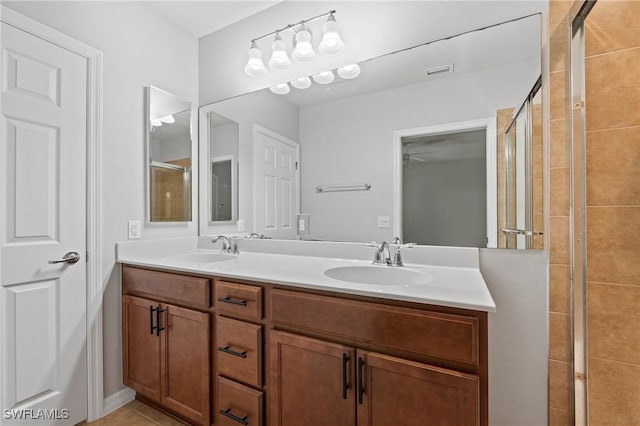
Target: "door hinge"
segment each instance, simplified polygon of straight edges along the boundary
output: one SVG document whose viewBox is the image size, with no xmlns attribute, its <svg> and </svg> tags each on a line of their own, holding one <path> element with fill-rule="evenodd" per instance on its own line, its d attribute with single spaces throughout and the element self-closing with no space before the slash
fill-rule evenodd
<svg viewBox="0 0 640 426">
<path fill-rule="evenodd" d="M 85 253 L 85 257 L 87 264 L 89 261 L 89 253 L 87 250 Z"/>
<path fill-rule="evenodd" d="M 295 164 L 295 170 L 298 170 L 298 161 L 296 161 Z"/>
</svg>

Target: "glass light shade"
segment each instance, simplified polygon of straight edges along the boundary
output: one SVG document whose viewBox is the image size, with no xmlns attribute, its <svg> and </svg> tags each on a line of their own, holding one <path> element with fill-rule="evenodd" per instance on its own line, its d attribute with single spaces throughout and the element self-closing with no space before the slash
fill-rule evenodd
<svg viewBox="0 0 640 426">
<path fill-rule="evenodd" d="M 170 124 L 175 123 L 175 119 L 171 114 L 160 118 L 159 120 L 163 123 L 165 123 Z"/>
<path fill-rule="evenodd" d="M 336 55 L 344 50 L 345 45 L 339 34 L 339 28 L 332 13 L 322 27 L 323 36 L 320 44 L 318 48 L 320 52 L 325 55 Z"/>
<path fill-rule="evenodd" d="M 291 55 L 294 60 L 298 62 L 310 62 L 315 58 L 316 54 L 313 48 L 312 43 L 312 37 L 311 33 L 307 30 L 305 26 L 303 25 L 300 30 L 296 33 L 295 38 L 295 46 L 294 50 Z"/>
<path fill-rule="evenodd" d="M 355 78 L 360 75 L 361 70 L 358 64 L 349 64 L 351 65 L 346 65 L 337 69 L 337 72 L 340 77 L 344 79 L 351 79 Z"/>
<path fill-rule="evenodd" d="M 282 83 L 274 86 L 270 87 L 271 92 L 282 95 L 286 94 L 290 92 L 290 88 L 288 84 L 286 83 Z"/>
<path fill-rule="evenodd" d="M 259 77 L 264 75 L 268 72 L 263 62 L 263 55 L 261 50 L 257 46 L 255 42 L 253 42 L 251 47 L 248 52 L 249 59 L 244 69 L 245 73 L 250 76 L 255 77 Z"/>
<path fill-rule="evenodd" d="M 294 88 L 301 89 L 306 89 L 310 87 L 312 83 L 311 82 L 310 78 L 305 76 L 291 81 L 290 83 Z"/>
<path fill-rule="evenodd" d="M 162 121 L 159 119 L 152 119 L 151 122 L 152 127 L 159 127 L 163 125 Z"/>
<path fill-rule="evenodd" d="M 321 72 L 312 76 L 313 80 L 318 83 L 321 84 L 328 84 L 334 81 L 335 76 L 331 70 L 327 71 Z"/>
<path fill-rule="evenodd" d="M 286 46 L 284 42 L 281 38 L 279 34 L 277 34 L 272 44 L 272 55 L 269 61 L 269 67 L 275 70 L 283 70 L 289 68 L 292 64 L 292 63 L 286 51 Z"/>
</svg>

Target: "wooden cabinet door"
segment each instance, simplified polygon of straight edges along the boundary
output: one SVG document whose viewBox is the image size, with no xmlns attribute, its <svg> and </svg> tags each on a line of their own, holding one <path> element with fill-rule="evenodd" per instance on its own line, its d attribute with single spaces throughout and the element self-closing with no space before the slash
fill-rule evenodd
<svg viewBox="0 0 640 426">
<path fill-rule="evenodd" d="M 268 396 L 270 403 L 271 426 L 355 426 L 355 376 L 354 360 L 355 352 L 353 348 L 273 330 L 270 334 L 270 378 Z"/>
<path fill-rule="evenodd" d="M 168 408 L 200 425 L 208 425 L 210 421 L 210 314 L 165 304 L 161 304 L 162 314 L 160 319 L 161 337 L 161 403 Z"/>
<path fill-rule="evenodd" d="M 475 426 L 480 424 L 479 385 L 478 376 L 458 372 L 376 353 L 358 350 L 356 365 L 358 372 L 358 402 L 357 406 L 358 426 L 394 426 L 398 425 L 409 426 Z"/>
<path fill-rule="evenodd" d="M 123 331 L 123 381 L 125 385 L 130 387 L 142 395 L 156 401 L 160 401 L 160 339 L 152 328 L 156 320 L 155 308 L 159 305 L 154 301 L 126 295 L 123 298 L 123 319 L 122 323 Z"/>
</svg>

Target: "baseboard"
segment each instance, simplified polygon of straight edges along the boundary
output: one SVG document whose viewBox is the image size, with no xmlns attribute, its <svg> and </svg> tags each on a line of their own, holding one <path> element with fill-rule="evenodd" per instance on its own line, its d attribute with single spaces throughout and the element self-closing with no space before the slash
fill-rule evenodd
<svg viewBox="0 0 640 426">
<path fill-rule="evenodd" d="M 104 416 L 112 412 L 125 405 L 131 401 L 135 398 L 135 391 L 129 388 L 125 388 L 117 392 L 104 399 L 103 410 L 103 416 Z"/>
</svg>

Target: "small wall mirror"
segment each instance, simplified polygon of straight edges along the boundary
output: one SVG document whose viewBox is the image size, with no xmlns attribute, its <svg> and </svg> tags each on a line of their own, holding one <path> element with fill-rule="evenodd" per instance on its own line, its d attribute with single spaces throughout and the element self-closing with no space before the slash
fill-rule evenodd
<svg viewBox="0 0 640 426">
<path fill-rule="evenodd" d="M 192 174 L 191 129 L 191 102 L 183 100 L 174 95 L 150 85 L 146 90 L 146 123 L 148 170 L 148 222 L 183 222 L 192 220 L 192 203 L 191 196 Z"/>
</svg>

